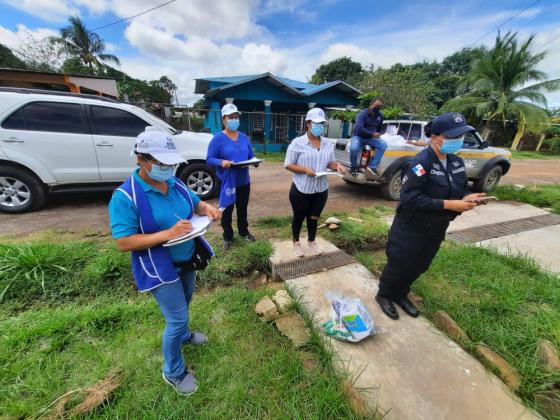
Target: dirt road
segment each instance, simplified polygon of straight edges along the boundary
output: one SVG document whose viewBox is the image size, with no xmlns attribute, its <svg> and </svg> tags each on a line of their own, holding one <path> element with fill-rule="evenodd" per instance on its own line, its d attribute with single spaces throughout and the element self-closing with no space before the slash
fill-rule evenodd
<svg viewBox="0 0 560 420">
<path fill-rule="evenodd" d="M 104 232 L 108 231 L 107 205 L 111 195 L 107 193 L 90 193 L 86 194 L 61 194 L 52 196 L 47 207 L 37 212 L 17 215 L 0 214 L 0 236 L 27 235 L 41 230 L 58 229 L 71 232 L 84 231 Z M 278 163 L 270 163 L 252 171 L 252 187 L 249 211 L 250 220 L 269 215 L 287 215 L 292 212 L 288 199 L 288 192 L 291 181 L 289 173 Z M 339 178 L 330 178 L 329 201 L 325 211 L 356 209 L 382 203 L 391 206 L 396 205 L 382 198 L 378 187 L 371 185 L 364 186 L 347 184 Z M 560 183 L 560 160 L 515 160 L 509 174 L 503 179 L 503 183 L 518 184 Z"/>
</svg>

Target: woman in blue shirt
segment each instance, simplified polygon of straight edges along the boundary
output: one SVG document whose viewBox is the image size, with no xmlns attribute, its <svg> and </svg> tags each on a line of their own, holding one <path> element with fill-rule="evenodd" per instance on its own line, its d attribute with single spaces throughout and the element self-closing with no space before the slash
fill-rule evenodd
<svg viewBox="0 0 560 420">
<path fill-rule="evenodd" d="M 226 104 L 221 108 L 222 122 L 225 129 L 213 137 L 209 145 L 207 155 L 207 163 L 216 167 L 218 176 L 223 183 L 229 175 L 233 177 L 232 183 L 236 194 L 235 202 L 224 209 L 222 215 L 221 223 L 223 230 L 223 243 L 226 250 L 230 248 L 233 242 L 234 234 L 232 226 L 232 217 L 234 204 L 237 210 L 237 226 L 239 235 L 248 241 L 255 241 L 254 236 L 249 233 L 247 211 L 250 194 L 250 185 L 249 168 L 232 168 L 232 163 L 252 159 L 254 155 L 251 143 L 247 135 L 238 131 L 239 123 L 239 113 L 237 107 L 232 104 Z"/>
<path fill-rule="evenodd" d="M 132 251 L 132 268 L 137 287 L 141 292 L 150 291 L 156 300 L 166 321 L 162 339 L 163 365 L 163 380 L 185 396 L 197 390 L 197 379 L 186 370 L 181 351 L 181 345 L 187 343 L 198 345 L 206 343 L 207 339 L 204 334 L 190 331 L 188 327 L 190 301 L 194 290 L 195 272 L 182 268 L 193 257 L 195 246 L 193 239 L 172 247 L 164 248 L 163 243 L 186 234 L 193 229 L 189 220 L 194 213 L 216 219 L 221 218 L 219 210 L 203 202 L 179 180 L 173 177 L 174 166 L 185 161 L 176 150 L 172 139 L 167 133 L 156 131 L 145 131 L 137 137 L 135 148 L 138 167 L 129 179 L 114 192 L 109 207 L 112 234 L 120 251 Z M 202 241 L 211 254 L 211 249 L 207 243 Z"/>
</svg>

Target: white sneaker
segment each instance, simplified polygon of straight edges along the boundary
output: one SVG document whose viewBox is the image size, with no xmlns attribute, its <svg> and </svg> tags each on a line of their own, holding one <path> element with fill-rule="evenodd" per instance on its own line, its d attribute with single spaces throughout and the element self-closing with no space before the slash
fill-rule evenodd
<svg viewBox="0 0 560 420">
<path fill-rule="evenodd" d="M 316 241 L 308 241 L 307 243 L 307 247 L 310 249 L 312 254 L 315 255 L 321 255 L 322 253 L 322 251 L 317 244 Z"/>
<path fill-rule="evenodd" d="M 304 250 L 300 242 L 294 242 L 293 245 L 293 252 L 296 257 L 301 258 L 305 256 Z"/>
</svg>

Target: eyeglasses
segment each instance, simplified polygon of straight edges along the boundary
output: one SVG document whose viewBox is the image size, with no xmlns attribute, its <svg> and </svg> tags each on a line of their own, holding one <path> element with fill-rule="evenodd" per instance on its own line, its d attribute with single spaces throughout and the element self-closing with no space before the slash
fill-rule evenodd
<svg viewBox="0 0 560 420">
<path fill-rule="evenodd" d="M 152 159 L 147 159 L 145 160 L 149 162 L 153 165 L 154 165 L 158 166 L 161 171 L 165 171 L 171 169 L 172 169 L 177 165 L 167 165 L 162 163 L 155 159 L 151 158 Z"/>
</svg>

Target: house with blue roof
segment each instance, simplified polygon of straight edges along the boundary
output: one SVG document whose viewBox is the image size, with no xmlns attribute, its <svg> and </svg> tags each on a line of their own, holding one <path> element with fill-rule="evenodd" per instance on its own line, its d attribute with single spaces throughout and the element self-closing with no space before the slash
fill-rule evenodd
<svg viewBox="0 0 560 420">
<path fill-rule="evenodd" d="M 361 93 L 358 89 L 342 81 L 334 81 L 318 85 L 276 76 L 270 73 L 256 75 L 225 77 L 212 77 L 195 79 L 195 93 L 204 95 L 205 104 L 208 109 L 204 125 L 212 134 L 222 130 L 220 109 L 226 103 L 234 103 L 241 112 L 240 123 L 240 130 L 248 134 L 257 149 L 262 148 L 262 143 L 267 143 L 267 150 L 281 150 L 286 148 L 290 140 L 297 136 L 304 126 L 304 120 L 307 110 L 315 106 L 323 108 L 331 107 L 344 108 L 351 108 L 358 104 L 358 97 Z"/>
</svg>

